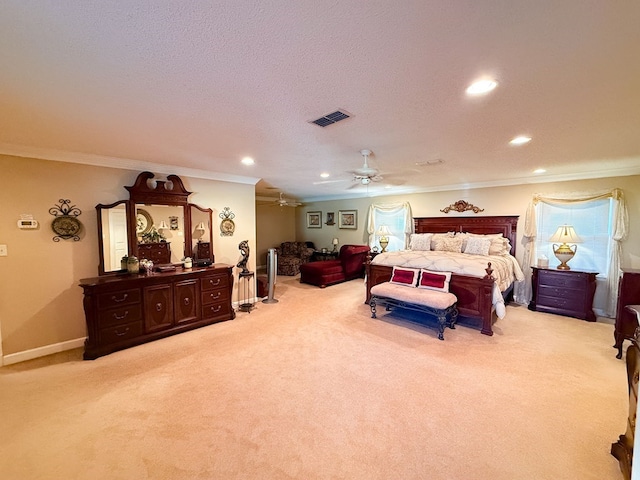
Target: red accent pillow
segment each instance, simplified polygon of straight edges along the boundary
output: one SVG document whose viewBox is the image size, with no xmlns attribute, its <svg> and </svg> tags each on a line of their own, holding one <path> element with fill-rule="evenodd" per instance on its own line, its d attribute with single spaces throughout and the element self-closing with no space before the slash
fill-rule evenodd
<svg viewBox="0 0 640 480">
<path fill-rule="evenodd" d="M 392 283 L 408 286 L 415 287 L 416 285 L 420 270 L 416 269 L 400 267 L 395 267 L 394 265 L 393 270 L 392 277 L 390 281 Z"/>
<path fill-rule="evenodd" d="M 417 287 L 420 288 L 436 290 L 436 291 L 449 292 L 449 285 L 451 276 L 451 272 L 437 272 L 424 269 L 421 269 L 419 281 Z"/>
</svg>

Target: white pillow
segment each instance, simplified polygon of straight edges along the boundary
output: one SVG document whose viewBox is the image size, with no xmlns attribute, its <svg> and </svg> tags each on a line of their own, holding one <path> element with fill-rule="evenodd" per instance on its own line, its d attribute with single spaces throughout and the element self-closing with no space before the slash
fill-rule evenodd
<svg viewBox="0 0 640 480">
<path fill-rule="evenodd" d="M 410 247 L 409 245 L 410 250 L 419 251 L 427 251 L 431 250 L 431 241 L 433 234 L 429 233 L 422 234 L 411 234 L 410 239 Z"/>
<path fill-rule="evenodd" d="M 461 253 L 462 251 L 462 245 L 463 239 L 458 237 L 445 237 L 440 241 L 436 243 L 436 248 L 433 250 L 440 251 L 454 252 Z"/>
<path fill-rule="evenodd" d="M 489 252 L 492 242 L 490 238 L 470 237 L 466 239 L 466 245 L 464 248 L 464 253 L 468 254 L 477 255 L 481 255 L 485 256 L 489 254 Z"/>
<path fill-rule="evenodd" d="M 454 236 L 454 232 L 449 232 L 445 233 L 432 234 L 431 245 L 431 250 L 442 250 L 442 242 L 447 238 L 453 238 Z M 440 245 L 439 249 L 437 246 Z"/>
<path fill-rule="evenodd" d="M 503 256 L 510 255 L 511 245 L 508 239 L 504 238 L 495 238 L 491 240 L 491 245 L 489 251 L 489 255 L 499 255 Z"/>
</svg>

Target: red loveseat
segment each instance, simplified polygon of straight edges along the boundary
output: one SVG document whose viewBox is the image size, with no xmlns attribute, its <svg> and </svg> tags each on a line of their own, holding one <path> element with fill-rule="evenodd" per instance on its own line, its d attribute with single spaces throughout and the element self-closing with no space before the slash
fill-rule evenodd
<svg viewBox="0 0 640 480">
<path fill-rule="evenodd" d="M 365 245 L 342 245 L 337 260 L 330 260 L 307 263 L 300 266 L 301 282 L 318 286 L 322 288 L 334 284 L 354 279 L 364 275 L 364 264 L 370 248 Z"/>
</svg>

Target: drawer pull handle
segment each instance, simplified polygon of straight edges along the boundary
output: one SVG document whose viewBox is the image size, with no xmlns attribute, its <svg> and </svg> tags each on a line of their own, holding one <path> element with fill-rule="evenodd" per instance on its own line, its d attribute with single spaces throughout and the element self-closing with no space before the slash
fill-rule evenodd
<svg viewBox="0 0 640 480">
<path fill-rule="evenodd" d="M 209 280 L 210 285 L 213 286 L 217 286 L 219 285 L 221 280 L 219 278 L 215 280 L 215 283 L 213 280 Z"/>
<path fill-rule="evenodd" d="M 126 335 L 129 331 L 129 327 L 125 327 L 123 331 L 119 332 L 120 331 L 115 331 L 115 333 L 117 336 L 121 336 Z"/>
<path fill-rule="evenodd" d="M 117 320 L 121 320 L 127 317 L 128 313 L 128 309 L 123 315 L 118 315 L 117 313 L 113 313 L 113 318 Z"/>
<path fill-rule="evenodd" d="M 119 303 L 124 301 L 128 298 L 128 294 L 126 293 L 124 293 L 122 297 L 123 298 L 117 298 L 114 294 L 111 298 L 112 301 Z"/>
<path fill-rule="evenodd" d="M 213 312 L 216 313 L 220 311 L 222 307 L 222 306 L 219 305 L 219 306 L 214 307 Z"/>
<path fill-rule="evenodd" d="M 184 305 L 187 306 L 190 304 L 190 300 L 187 296 L 187 298 L 184 298 Z"/>
<path fill-rule="evenodd" d="M 162 309 L 162 303 L 157 303 L 156 305 L 156 309 L 159 313 Z"/>
<path fill-rule="evenodd" d="M 220 298 L 221 294 L 221 292 L 217 292 L 214 296 L 213 294 L 210 295 L 212 300 L 216 300 L 216 299 Z"/>
</svg>

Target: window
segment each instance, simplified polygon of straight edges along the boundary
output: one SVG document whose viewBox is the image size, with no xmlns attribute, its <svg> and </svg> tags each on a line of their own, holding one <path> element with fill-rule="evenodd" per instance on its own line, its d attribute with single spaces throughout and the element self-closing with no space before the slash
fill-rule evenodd
<svg viewBox="0 0 640 480">
<path fill-rule="evenodd" d="M 372 248 L 377 247 L 380 251 L 379 235 L 376 233 L 381 226 L 386 226 L 392 234 L 388 236 L 389 243 L 385 251 L 396 251 L 405 249 L 408 241 L 408 237 L 413 228 L 411 209 L 408 203 L 401 204 L 379 205 L 374 204 L 370 206 L 368 227 L 369 237 L 369 246 Z"/>
<path fill-rule="evenodd" d="M 537 205 L 537 226 L 536 249 L 538 258 L 544 255 L 549 259 L 549 266 L 556 267 L 559 263 L 553 252 L 553 243 L 548 240 L 562 224 L 572 225 L 583 242 L 577 244 L 576 255 L 568 262 L 571 269 L 599 272 L 599 278 L 607 278 L 611 259 L 613 212 L 613 199 L 607 198 L 585 202 L 564 204 L 556 204 L 541 202 Z"/>
</svg>

